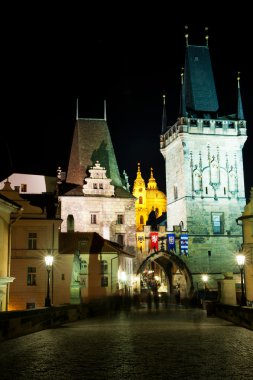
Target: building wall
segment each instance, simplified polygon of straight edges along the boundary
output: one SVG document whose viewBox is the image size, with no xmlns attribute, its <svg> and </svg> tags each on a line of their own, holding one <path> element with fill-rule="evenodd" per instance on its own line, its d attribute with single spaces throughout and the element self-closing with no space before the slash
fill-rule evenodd
<svg viewBox="0 0 253 380">
<path fill-rule="evenodd" d="M 113 197 L 108 198 L 104 197 L 78 197 L 60 196 L 61 208 L 61 217 L 62 219 L 61 232 L 67 232 L 67 221 L 68 215 L 73 215 L 74 219 L 74 230 L 77 232 L 96 232 L 106 239 L 114 241 L 117 241 L 117 234 L 124 234 L 125 249 L 131 250 L 135 250 L 135 218 L 134 199 L 115 198 Z M 97 223 L 92 225 L 91 221 L 91 214 L 97 214 Z M 123 224 L 117 224 L 117 214 L 123 215 Z"/>
</svg>

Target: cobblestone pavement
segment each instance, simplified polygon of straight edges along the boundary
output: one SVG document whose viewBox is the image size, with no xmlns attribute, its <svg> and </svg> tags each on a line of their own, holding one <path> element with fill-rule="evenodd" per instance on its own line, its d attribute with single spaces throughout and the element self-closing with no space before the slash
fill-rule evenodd
<svg viewBox="0 0 253 380">
<path fill-rule="evenodd" d="M 185 379 L 240 380 L 253 378 L 253 332 L 244 328 L 236 326 L 231 323 L 215 317 L 206 317 L 206 311 L 197 309 L 185 309 L 180 307 L 157 311 L 142 309 L 128 314 L 121 312 L 118 316 L 100 318 L 96 317 L 68 324 L 58 328 L 46 330 L 0 343 L 0 380 L 9 379 L 88 379 L 119 380 L 124 379 L 133 380 Z"/>
</svg>

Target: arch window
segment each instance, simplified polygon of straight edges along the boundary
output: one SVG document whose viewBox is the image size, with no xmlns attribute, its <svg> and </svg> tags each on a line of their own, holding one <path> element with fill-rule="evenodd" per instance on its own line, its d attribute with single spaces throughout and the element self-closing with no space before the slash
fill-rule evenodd
<svg viewBox="0 0 253 380">
<path fill-rule="evenodd" d="M 74 232 L 74 218 L 72 214 L 70 214 L 69 216 L 68 214 L 67 221 L 67 232 Z"/>
</svg>

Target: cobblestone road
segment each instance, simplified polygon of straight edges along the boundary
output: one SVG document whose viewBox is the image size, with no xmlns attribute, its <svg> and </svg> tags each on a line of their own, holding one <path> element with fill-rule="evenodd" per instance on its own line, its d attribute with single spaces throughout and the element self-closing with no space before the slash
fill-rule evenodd
<svg viewBox="0 0 253 380">
<path fill-rule="evenodd" d="M 1 369 L 0 379 L 27 379 L 88 379 L 119 380 L 124 379 L 133 380 L 185 379 L 240 380 L 253 378 L 253 331 L 251 331 L 215 317 L 207 317 L 204 310 L 176 308 L 169 310 L 149 311 L 142 309 L 127 315 L 123 313 L 113 317 L 100 318 L 96 317 L 73 323 L 67 324 L 59 328 L 46 330 L 0 343 L 0 363 Z"/>
</svg>

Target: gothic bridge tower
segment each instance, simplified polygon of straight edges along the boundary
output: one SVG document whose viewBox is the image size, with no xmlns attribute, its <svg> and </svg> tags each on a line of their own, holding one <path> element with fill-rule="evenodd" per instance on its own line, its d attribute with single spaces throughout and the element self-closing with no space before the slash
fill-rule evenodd
<svg viewBox="0 0 253 380">
<path fill-rule="evenodd" d="M 181 259 L 186 263 L 192 275 L 195 288 L 201 283 L 201 273 L 209 273 L 209 288 L 217 288 L 217 279 L 222 279 L 225 272 L 238 272 L 235 260 L 235 254 L 242 242 L 241 230 L 236 221 L 243 211 L 245 203 L 244 175 L 242 150 L 247 136 L 240 91 L 240 78 L 238 74 L 238 106 L 235 114 L 224 116 L 219 115 L 219 107 L 208 45 L 208 35 L 204 46 L 197 46 L 188 44 L 188 34 L 186 34 L 186 46 L 184 70 L 181 75 L 181 104 L 179 116 L 175 124 L 171 126 L 163 123 L 160 139 L 160 150 L 165 160 L 167 207 L 167 228 L 169 232 L 175 230 L 175 226 L 183 225 L 189 240 L 188 256 L 182 254 Z M 164 103 L 163 121 L 166 120 Z M 228 97 L 232 95 L 228 88 Z"/>
</svg>

